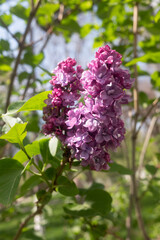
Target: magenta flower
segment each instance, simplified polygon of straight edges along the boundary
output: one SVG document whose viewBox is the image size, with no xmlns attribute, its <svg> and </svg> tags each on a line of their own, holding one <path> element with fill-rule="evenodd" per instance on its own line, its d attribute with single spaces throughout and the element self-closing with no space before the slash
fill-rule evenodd
<svg viewBox="0 0 160 240">
<path fill-rule="evenodd" d="M 66 146 L 71 149 L 72 157 L 81 161 L 82 166 L 89 166 L 93 170 L 109 169 L 108 163 L 111 163 L 109 151 L 113 150 L 119 146 L 124 138 L 125 130 L 123 121 L 120 118 L 122 113 L 120 105 L 128 103 L 130 96 L 125 91 L 126 89 L 130 89 L 134 81 L 130 76 L 127 70 L 124 70 L 120 68 L 122 56 L 107 45 L 106 46 L 99 48 L 95 55 L 95 59 L 88 63 L 88 70 L 84 71 L 79 65 L 75 69 L 76 62 L 73 58 L 68 58 L 64 61 L 60 62 L 57 67 L 53 72 L 55 74 L 50 82 L 53 86 L 52 94 L 49 94 L 48 99 L 44 101 L 47 105 L 43 110 L 43 118 L 46 123 L 43 126 L 43 133 L 51 135 L 56 135 L 62 142 Z M 82 102 L 78 103 L 81 98 Z"/>
</svg>

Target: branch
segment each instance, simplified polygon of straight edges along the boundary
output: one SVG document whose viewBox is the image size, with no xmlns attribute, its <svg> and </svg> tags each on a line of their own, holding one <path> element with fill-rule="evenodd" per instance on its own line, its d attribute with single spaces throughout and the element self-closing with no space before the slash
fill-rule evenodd
<svg viewBox="0 0 160 240">
<path fill-rule="evenodd" d="M 47 37 L 45 41 L 40 50 L 40 52 L 42 52 L 46 46 L 50 38 L 53 31 L 52 27 L 50 27 L 47 32 Z"/>
<path fill-rule="evenodd" d="M 135 134 L 138 135 L 139 132 L 144 123 L 154 108 L 156 107 L 160 100 L 160 96 L 159 98 L 155 99 L 150 107 L 148 111 L 142 120 L 140 125 Z"/>
<path fill-rule="evenodd" d="M 16 76 L 19 63 L 20 63 L 22 52 L 23 51 L 26 38 L 27 35 L 29 31 L 31 24 L 32 21 L 41 3 L 41 0 L 38 0 L 37 3 L 33 9 L 30 13 L 30 14 L 26 28 L 22 39 L 20 42 L 20 46 L 19 50 L 15 63 L 13 70 L 11 75 L 9 88 L 8 90 L 6 103 L 5 108 L 5 112 L 6 112 L 8 107 L 10 103 L 10 99 L 13 87 L 14 81 Z"/>
<path fill-rule="evenodd" d="M 138 5 L 137 2 L 134 6 L 133 13 L 133 32 L 134 36 L 133 49 L 134 58 L 137 58 L 137 45 L 138 29 Z M 137 116 L 139 111 L 138 96 L 138 75 L 137 66 L 135 63 L 134 68 L 135 85 L 133 90 L 134 100 L 134 108 Z"/>
<path fill-rule="evenodd" d="M 131 179 L 131 195 L 134 201 L 137 219 L 139 227 L 140 231 L 141 230 L 144 240 L 150 240 L 145 229 L 145 227 L 142 216 L 141 209 L 140 205 L 137 191 L 136 172 L 136 143 L 137 141 L 136 128 L 138 120 L 139 109 L 138 94 L 138 79 L 137 66 L 135 63 L 134 68 L 135 79 L 134 94 L 134 108 L 135 112 L 134 125 L 132 135 L 132 171 L 133 171 Z M 134 43 L 133 41 L 134 47 L 134 58 L 138 57 L 137 56 L 137 47 L 138 27 L 138 3 L 135 3 L 133 11 L 133 25 Z"/>
<path fill-rule="evenodd" d="M 155 124 L 157 120 L 157 117 L 155 116 L 154 115 L 149 126 L 145 139 L 142 150 L 140 155 L 139 162 L 139 167 L 137 171 L 138 175 L 137 173 L 138 180 L 140 177 L 141 171 L 143 167 L 143 163 L 145 154 L 147 149 L 150 138 Z"/>
<path fill-rule="evenodd" d="M 33 74 L 30 74 L 27 80 L 26 86 L 24 90 L 23 94 L 21 98 L 21 100 L 24 100 L 28 89 L 30 84 L 30 82 L 33 76 Z"/>
<path fill-rule="evenodd" d="M 45 34 L 38 39 L 34 41 L 32 41 L 29 43 L 24 45 L 25 49 L 26 47 L 30 47 L 31 45 L 31 47 L 41 41 L 47 36 L 47 39 L 49 35 L 50 36 L 51 35 L 53 31 L 51 27 L 47 30 L 46 34 Z"/>
<path fill-rule="evenodd" d="M 24 227 L 25 227 L 30 220 L 36 216 L 36 215 L 41 214 L 42 210 L 44 206 L 44 205 L 39 206 L 41 207 L 37 207 L 37 210 L 33 213 L 28 216 L 24 221 L 25 222 L 22 222 L 17 232 L 15 238 L 14 236 L 13 240 L 17 240 L 20 236 Z"/>
<path fill-rule="evenodd" d="M 1 17 L 0 20 L 0 21 L 3 26 L 10 35 L 15 39 L 19 46 L 20 42 L 16 37 L 9 29 L 7 25 L 6 25 L 2 19 Z"/>
<path fill-rule="evenodd" d="M 131 235 L 132 237 L 131 233 L 132 223 L 132 217 L 133 203 L 132 193 L 130 192 L 129 199 L 128 215 L 126 218 L 126 222 L 127 236 L 126 240 L 131 240 Z M 131 189 L 129 190 L 131 191 Z"/>
<path fill-rule="evenodd" d="M 60 7 L 58 16 L 58 20 L 61 21 L 63 19 L 64 11 L 64 5 L 62 4 L 60 4 Z"/>
</svg>

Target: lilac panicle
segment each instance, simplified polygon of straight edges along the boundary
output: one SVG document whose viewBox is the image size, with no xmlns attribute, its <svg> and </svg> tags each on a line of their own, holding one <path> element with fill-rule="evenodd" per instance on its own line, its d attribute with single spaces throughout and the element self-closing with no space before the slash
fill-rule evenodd
<svg viewBox="0 0 160 240">
<path fill-rule="evenodd" d="M 66 120 L 66 115 L 69 110 L 74 107 L 76 101 L 78 101 L 81 95 L 77 92 L 82 91 L 82 87 L 80 81 L 81 74 L 83 70 L 81 66 L 77 66 L 77 69 L 75 69 L 76 62 L 75 59 L 69 58 L 68 58 L 64 61 L 60 62 L 53 72 L 55 74 L 52 78 L 50 82 L 53 87 L 53 89 L 52 94 L 48 94 L 48 99 L 44 100 L 47 105 L 47 106 L 43 108 L 43 119 L 46 123 L 42 126 L 44 134 L 49 135 L 55 135 L 64 143 L 67 135 L 66 130 L 67 132 L 67 126 L 65 122 Z"/>
<path fill-rule="evenodd" d="M 128 71 L 120 68 L 122 56 L 107 45 L 106 46 L 99 48 L 95 55 L 95 59 L 88 64 L 88 70 L 84 71 L 78 65 L 75 71 L 76 60 L 70 58 L 58 64 L 58 66 L 54 71 L 55 76 L 52 77 L 51 83 L 53 86 L 53 91 L 52 93 L 45 102 L 48 105 L 43 109 L 44 115 L 43 119 L 47 122 L 43 127 L 44 134 L 54 134 L 67 146 L 71 149 L 72 157 L 81 161 L 82 166 L 90 166 L 91 169 L 96 170 L 109 169 L 108 163 L 111 162 L 109 151 L 117 148 L 121 143 L 124 138 L 125 131 L 124 124 L 120 117 L 122 113 L 120 105 L 128 103 L 130 97 L 126 94 L 125 89 L 130 89 L 134 80 L 130 78 Z M 77 103 L 82 96 L 84 102 Z"/>
</svg>

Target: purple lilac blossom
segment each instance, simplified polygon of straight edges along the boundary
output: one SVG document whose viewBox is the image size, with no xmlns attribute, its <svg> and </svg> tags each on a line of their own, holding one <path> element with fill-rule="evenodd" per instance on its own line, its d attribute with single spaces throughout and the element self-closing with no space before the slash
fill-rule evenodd
<svg viewBox="0 0 160 240">
<path fill-rule="evenodd" d="M 47 122 L 43 127 L 44 133 L 58 136 L 65 146 L 71 149 L 72 158 L 76 158 L 81 161 L 82 166 L 90 166 L 90 169 L 99 171 L 103 169 L 107 170 L 111 161 L 109 151 L 117 148 L 121 143 L 124 138 L 125 130 L 123 121 L 120 118 L 122 113 L 120 105 L 128 103 L 129 99 L 129 95 L 126 94 L 125 89 L 130 89 L 134 81 L 130 76 L 127 70 L 124 70 L 120 68 L 122 56 L 107 45 L 106 46 L 99 48 L 95 55 L 95 59 L 88 64 L 88 70 L 84 71 L 78 65 L 75 71 L 76 60 L 70 58 L 58 64 L 58 66 L 54 71 L 55 76 L 52 77 L 51 83 L 53 86 L 53 91 L 44 102 L 48 105 L 43 109 L 44 115 L 43 119 Z M 77 103 L 83 97 L 83 102 Z"/>
<path fill-rule="evenodd" d="M 66 120 L 66 115 L 69 110 L 74 107 L 75 103 L 79 100 L 80 96 L 79 91 L 82 91 L 82 86 L 80 82 L 80 78 L 83 71 L 82 67 L 78 65 L 76 70 L 75 67 L 76 63 L 75 59 L 69 58 L 68 58 L 64 61 L 60 62 L 56 68 L 53 72 L 56 75 L 52 77 L 52 78 L 50 82 L 53 87 L 53 89 L 52 94 L 48 94 L 48 99 L 44 100 L 47 105 L 47 106 L 43 108 L 43 119 L 46 123 L 44 124 L 42 128 L 45 135 L 51 135 L 51 136 L 55 135 L 63 142 L 61 143 L 65 143 L 65 139 L 67 135 L 66 130 L 67 132 L 67 126 L 65 122 Z M 74 122 L 74 119 L 71 120 Z"/>
</svg>

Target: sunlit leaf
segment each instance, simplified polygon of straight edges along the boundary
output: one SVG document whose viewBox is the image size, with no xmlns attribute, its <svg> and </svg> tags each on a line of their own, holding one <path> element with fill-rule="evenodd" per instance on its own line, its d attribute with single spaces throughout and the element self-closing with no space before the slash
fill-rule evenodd
<svg viewBox="0 0 160 240">
<path fill-rule="evenodd" d="M 13 114 L 17 112 L 24 104 L 26 101 L 24 100 L 22 101 L 14 102 L 10 104 L 7 110 L 7 114 Z"/>
<path fill-rule="evenodd" d="M 24 19 L 22 20 L 27 20 L 29 16 L 30 10 L 31 9 L 28 9 L 23 6 L 19 4 L 17 4 L 17 5 L 11 8 L 10 11 L 10 12 L 18 17 Z"/>
<path fill-rule="evenodd" d="M 159 63 L 160 61 L 160 52 L 150 52 L 152 53 L 147 53 L 141 57 L 136 58 L 127 63 L 126 66 L 131 66 L 137 63 L 138 62 L 154 63 Z"/>
<path fill-rule="evenodd" d="M 26 111 L 32 111 L 41 110 L 47 105 L 44 102 L 44 100 L 48 98 L 48 94 L 50 94 L 53 92 L 51 91 L 44 91 L 46 92 L 42 92 L 34 96 L 27 101 L 25 102 L 26 101 L 21 101 L 10 104 L 9 109 L 8 107 L 7 115 L 12 114 L 17 112 Z"/>
<path fill-rule="evenodd" d="M 155 17 L 156 18 L 154 18 L 156 23 L 159 21 L 160 17 L 160 11 L 158 11 Z"/>
<path fill-rule="evenodd" d="M 40 154 L 40 150 L 39 143 L 38 141 L 34 141 L 34 142 L 25 146 L 25 149 L 29 156 L 32 157 L 37 155 Z M 18 160 L 21 163 L 23 163 L 27 161 L 28 159 L 28 158 L 25 153 L 21 150 L 19 151 L 14 155 L 14 159 Z"/>
<path fill-rule="evenodd" d="M 0 139 L 4 139 L 12 143 L 19 143 L 21 146 L 21 144 L 23 140 L 26 136 L 27 132 L 25 130 L 27 123 L 16 123 L 8 132 L 0 137 Z"/>
<path fill-rule="evenodd" d="M 5 25 L 9 26 L 13 21 L 12 19 L 12 15 L 4 14 L 0 16 L 0 17 L 5 24 Z M 0 22 L 0 26 L 5 27 L 1 21 Z"/>
</svg>

